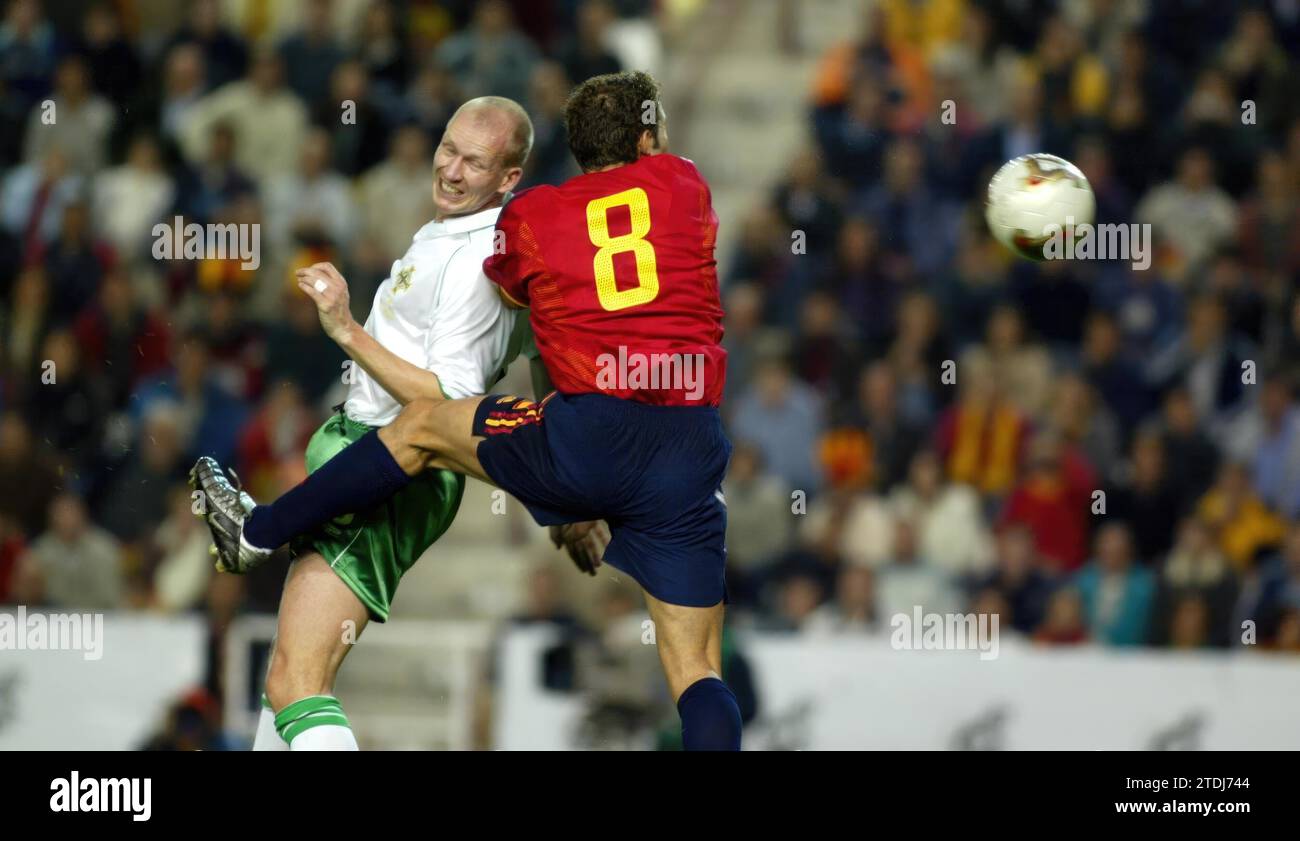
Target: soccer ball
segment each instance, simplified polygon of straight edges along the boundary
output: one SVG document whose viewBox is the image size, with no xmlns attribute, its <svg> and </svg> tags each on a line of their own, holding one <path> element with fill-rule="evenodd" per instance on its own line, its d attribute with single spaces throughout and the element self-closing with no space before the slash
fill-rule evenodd
<svg viewBox="0 0 1300 841">
<path fill-rule="evenodd" d="M 1053 237 L 1069 238 L 1074 235 L 1072 226 L 1092 224 L 1095 211 L 1095 199 L 1091 186 L 1081 171 L 1071 162 L 1053 155 L 1038 153 L 1017 157 L 1004 164 L 991 179 L 988 187 L 985 211 L 986 221 L 995 238 L 1016 255 L 1033 260 L 1045 260 L 1044 248 Z"/>
</svg>

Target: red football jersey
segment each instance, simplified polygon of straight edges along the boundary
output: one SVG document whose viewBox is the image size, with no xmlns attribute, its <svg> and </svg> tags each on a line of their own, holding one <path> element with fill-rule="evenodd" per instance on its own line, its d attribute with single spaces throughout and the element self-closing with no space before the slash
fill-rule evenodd
<svg viewBox="0 0 1300 841">
<path fill-rule="evenodd" d="M 580 175 L 559 186 L 540 186 L 520 192 L 505 207 L 497 221 L 497 251 L 484 262 L 485 273 L 516 303 L 530 308 L 531 327 L 541 357 L 556 389 L 567 394 L 595 392 L 660 405 L 719 405 L 724 384 L 726 355 L 720 344 L 723 327 L 714 251 L 718 223 L 708 186 L 690 160 L 661 153 L 610 170 Z"/>
</svg>

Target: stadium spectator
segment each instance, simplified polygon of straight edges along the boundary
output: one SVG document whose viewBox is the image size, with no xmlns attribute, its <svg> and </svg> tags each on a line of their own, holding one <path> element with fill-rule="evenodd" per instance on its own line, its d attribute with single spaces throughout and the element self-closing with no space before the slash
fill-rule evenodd
<svg viewBox="0 0 1300 841">
<path fill-rule="evenodd" d="M 1209 614 L 1207 635 L 1210 643 L 1217 646 L 1226 646 L 1230 641 L 1232 613 L 1238 592 L 1237 580 L 1225 556 L 1215 545 L 1212 534 L 1205 524 L 1190 516 L 1180 525 L 1178 541 L 1160 570 L 1152 619 L 1153 645 L 1170 645 L 1173 616 L 1176 606 L 1189 597 L 1200 599 L 1205 605 Z"/>
<path fill-rule="evenodd" d="M 1046 408 L 1051 394 L 1052 365 L 1045 347 L 1027 338 L 1023 316 L 1015 307 L 1008 304 L 999 304 L 987 315 L 985 340 L 968 348 L 962 356 L 960 365 L 983 365 L 1012 398 L 1021 412 L 1030 416 L 1036 416 Z"/>
<path fill-rule="evenodd" d="M 1052 390 L 1053 395 L 1047 423 L 1061 435 L 1065 445 L 1079 454 L 1092 468 L 1099 479 L 1107 479 L 1113 474 L 1119 460 L 1120 434 L 1117 422 L 1107 407 L 1099 401 L 1089 384 L 1078 373 L 1068 372 L 1059 376 Z"/>
<path fill-rule="evenodd" d="M 896 487 L 889 501 L 897 519 L 915 523 L 920 552 L 955 581 L 965 582 L 989 572 L 994 561 L 993 540 L 983 516 L 978 495 L 968 486 L 945 481 L 939 460 L 933 451 L 925 450 L 916 454 L 911 463 L 907 483 Z"/>
<path fill-rule="evenodd" d="M 515 27 L 510 6 L 502 0 L 484 0 L 476 4 L 472 22 L 466 29 L 449 37 L 438 49 L 437 60 L 453 74 L 462 93 L 467 98 L 488 94 L 504 96 L 521 102 L 527 98 L 527 86 L 534 64 L 538 59 L 538 51 L 535 45 Z"/>
<path fill-rule="evenodd" d="M 122 165 L 104 170 L 95 177 L 92 189 L 93 200 L 92 215 L 94 225 L 121 260 L 133 264 L 149 252 L 153 228 L 174 205 L 176 192 L 173 179 L 164 169 L 160 150 L 152 135 L 139 135 L 132 140 Z"/>
<path fill-rule="evenodd" d="M 39 352 L 47 334 L 55 324 L 52 309 L 50 285 L 46 272 L 40 265 L 28 265 L 18 275 L 14 283 L 4 338 L 5 378 L 8 382 L 9 397 L 20 400 L 39 385 L 42 368 Z"/>
<path fill-rule="evenodd" d="M 210 350 L 198 332 L 192 332 L 180 338 L 174 349 L 175 369 L 142 384 L 130 398 L 132 416 L 138 420 L 148 415 L 155 401 L 178 405 L 181 429 L 182 455 L 188 461 L 202 453 L 229 461 L 235 453 L 237 436 L 247 415 L 247 407 L 222 386 L 212 367 Z"/>
<path fill-rule="evenodd" d="M 1256 623 L 1261 637 L 1266 638 L 1280 634 L 1279 626 L 1286 614 L 1300 609 L 1300 525 L 1291 524 L 1281 551 L 1261 566 L 1259 577 L 1250 580 L 1251 586 L 1243 588 L 1242 599 L 1237 610 L 1241 616 Z"/>
<path fill-rule="evenodd" d="M 1072 645 L 1082 643 L 1088 640 L 1088 632 L 1084 618 L 1081 598 L 1076 590 L 1068 587 L 1063 587 L 1053 592 L 1047 603 L 1047 609 L 1044 619 L 1034 632 L 1032 638 L 1036 643 L 1048 645 Z"/>
<path fill-rule="evenodd" d="M 1168 636 L 1171 648 L 1185 650 L 1207 647 L 1209 640 L 1209 625 L 1208 610 L 1203 600 L 1195 596 L 1189 596 L 1181 599 L 1175 604 L 1169 622 Z"/>
<path fill-rule="evenodd" d="M 30 426 L 16 411 L 6 411 L 0 418 L 0 516 L 21 535 L 31 539 L 45 529 L 47 510 L 57 491 L 64 485 L 58 471 L 62 456 L 52 454 L 42 441 L 34 438 Z"/>
<path fill-rule="evenodd" d="M 248 63 L 248 47 L 239 36 L 222 24 L 220 3 L 216 0 L 195 0 L 190 4 L 188 19 L 173 36 L 164 51 L 164 55 L 179 45 L 194 45 L 201 51 L 209 90 L 215 90 L 244 76 Z"/>
<path fill-rule="evenodd" d="M 99 170 L 107 158 L 109 137 L 115 117 L 113 108 L 108 101 L 93 91 L 84 59 L 74 55 L 62 60 L 56 71 L 52 96 L 30 112 L 24 143 L 24 160 L 34 163 L 53 149 L 63 152 L 72 171 L 87 175 Z"/>
<path fill-rule="evenodd" d="M 79 462 L 92 461 L 108 407 L 108 396 L 104 382 L 87 372 L 82 364 L 80 349 L 73 334 L 64 328 L 48 333 L 41 347 L 42 375 L 39 386 L 32 389 L 27 414 L 45 442 Z"/>
<path fill-rule="evenodd" d="M 332 244 L 346 254 L 356 230 L 357 209 L 354 203 L 352 186 L 344 176 L 331 168 L 330 137 L 324 129 L 314 128 L 305 137 L 300 152 L 299 162 L 293 171 L 278 174 L 267 185 L 265 203 L 266 243 L 282 253 L 289 253 L 298 244 Z"/>
<path fill-rule="evenodd" d="M 1131 535 L 1122 523 L 1111 523 L 1100 528 L 1095 541 L 1095 556 L 1073 577 L 1073 585 L 1079 593 L 1084 614 L 1093 639 L 1106 645 L 1129 646 L 1146 644 L 1148 632 L 1148 618 L 1151 613 L 1155 590 L 1154 576 L 1146 569 L 1133 563 Z"/>
<path fill-rule="evenodd" d="M 163 320 L 142 305 L 126 271 L 120 265 L 110 268 L 101 282 L 97 297 L 82 309 L 73 327 L 89 374 L 103 384 L 109 407 L 122 409 L 135 387 L 146 377 L 158 374 L 170 365 L 169 346 L 170 329 Z"/>
<path fill-rule="evenodd" d="M 802 629 L 805 634 L 829 636 L 877 631 L 887 627 L 882 621 L 876 607 L 875 590 L 875 574 L 871 569 L 850 565 L 841 569 L 836 584 L 834 598 L 816 609 L 804 622 Z"/>
<path fill-rule="evenodd" d="M 236 130 L 230 123 L 218 122 L 211 127 L 205 158 L 182 170 L 179 180 L 175 212 L 194 222 L 202 224 L 228 215 L 228 209 L 245 196 L 256 194 L 257 188 L 249 174 L 236 163 Z"/>
<path fill-rule="evenodd" d="M 1261 153 L 1256 169 L 1255 189 L 1243 202 L 1239 218 L 1238 233 L 1242 255 L 1248 269 L 1262 279 L 1267 289 L 1281 278 L 1294 275 L 1300 268 L 1300 207 L 1285 157 L 1276 150 L 1269 149 Z"/>
<path fill-rule="evenodd" d="M 286 83 L 309 109 L 316 107 L 327 95 L 329 81 L 335 68 L 344 59 L 344 53 L 333 32 L 331 16 L 332 0 L 307 0 L 303 5 L 302 25 L 279 43 L 279 53 L 286 69 Z"/>
<path fill-rule="evenodd" d="M 1142 377 L 1138 361 L 1124 349 L 1119 325 L 1112 314 L 1098 310 L 1090 315 L 1087 322 L 1082 347 L 1081 372 L 1096 391 L 1099 398 L 1114 414 L 1119 424 L 1122 439 L 1127 439 L 1155 407 L 1153 396 Z"/>
<path fill-rule="evenodd" d="M 1210 486 L 1218 469 L 1219 451 L 1201 424 L 1196 407 L 1186 388 L 1176 387 L 1166 392 L 1163 409 L 1163 443 L 1170 484 L 1184 495 L 1184 500 L 1189 504 L 1199 498 Z"/>
<path fill-rule="evenodd" d="M 144 75 L 144 69 L 139 55 L 124 32 L 117 12 L 109 2 L 96 2 L 86 11 L 81 31 L 72 49 L 85 60 L 90 80 L 96 91 L 120 108 L 133 97 Z"/>
<path fill-rule="evenodd" d="M 1010 491 L 1016 478 L 1029 427 L 1028 419 L 1011 404 L 986 365 L 976 362 L 962 366 L 957 380 L 960 396 L 939 418 L 935 432 L 935 444 L 950 480 L 971 485 L 984 495 L 1000 497 Z"/>
<path fill-rule="evenodd" d="M 30 259 L 38 255 L 46 243 L 55 240 L 59 235 L 65 207 L 80 198 L 84 180 L 80 175 L 70 170 L 64 153 L 56 147 L 43 152 L 38 162 L 25 163 L 9 171 L 0 190 L 0 216 L 6 229 L 20 241 L 22 253 Z"/>
<path fill-rule="evenodd" d="M 792 376 L 788 363 L 783 358 L 773 357 L 759 362 L 752 387 L 738 399 L 732 411 L 732 430 L 737 439 L 753 441 L 759 447 L 765 464 L 788 486 L 811 495 L 822 486 L 822 478 L 814 463 L 815 443 L 823 427 L 823 401 L 815 391 Z"/>
<path fill-rule="evenodd" d="M 133 108 L 127 110 L 126 119 L 143 120 L 143 124 L 131 122 L 132 132 L 155 126 L 168 147 L 170 157 L 177 157 L 185 130 L 209 89 L 202 50 L 196 45 L 183 43 L 175 46 L 166 54 L 160 90 L 157 94 L 145 93 L 139 96 Z"/>
<path fill-rule="evenodd" d="M 143 419 L 135 446 L 124 464 L 114 471 L 114 478 L 105 491 L 96 519 L 121 541 L 140 551 L 159 521 L 158 513 L 169 510 L 168 498 L 176 484 L 183 481 L 187 465 L 182 460 L 184 442 L 180 407 L 154 400 Z"/>
<path fill-rule="evenodd" d="M 51 319 L 61 325 L 69 323 L 87 302 L 95 297 L 102 275 L 118 258 L 110 246 L 99 238 L 97 230 L 91 223 L 90 207 L 81 198 L 65 204 L 58 237 L 44 246 L 40 253 L 50 285 Z"/>
<path fill-rule="evenodd" d="M 584 0 L 577 7 L 575 33 L 556 50 L 555 56 L 570 80 L 583 80 L 592 76 L 618 72 L 623 69 L 619 60 L 606 47 L 611 25 L 618 19 L 610 0 Z"/>
<path fill-rule="evenodd" d="M 1224 305 L 1220 299 L 1207 293 L 1193 301 L 1188 311 L 1186 328 L 1180 336 L 1149 360 L 1147 368 L 1149 379 L 1162 389 L 1177 384 L 1184 384 L 1198 416 L 1214 431 L 1231 417 L 1243 395 L 1243 362 L 1256 356 L 1247 340 L 1231 330 Z"/>
<path fill-rule="evenodd" d="M 381 98 L 391 99 L 400 92 L 409 72 L 407 55 L 403 48 L 394 5 L 386 0 L 376 0 L 367 4 L 361 22 L 361 31 L 356 52 L 367 77 L 375 83 Z"/>
<path fill-rule="evenodd" d="M 997 533 L 996 568 L 974 586 L 977 594 L 991 589 L 999 594 L 1008 607 L 1011 627 L 1026 635 L 1034 632 L 1047 611 L 1048 600 L 1054 589 L 1054 582 L 1043 569 L 1034 546 L 1034 532 L 1022 525 L 1011 525 Z"/>
<path fill-rule="evenodd" d="M 120 547 L 112 535 L 92 523 L 82 500 L 73 493 L 62 493 L 50 502 L 48 530 L 36 538 L 22 561 L 25 593 L 21 597 L 25 601 L 66 609 L 110 610 L 121 606 L 124 594 L 124 582 Z"/>
<path fill-rule="evenodd" d="M 564 108 L 570 87 L 570 83 L 561 66 L 554 62 L 540 62 L 535 66 L 530 83 L 530 110 L 534 127 L 535 139 L 532 156 L 526 166 L 524 181 L 530 184 L 559 184 L 579 173 L 568 149 L 568 138 L 563 119 Z"/>
<path fill-rule="evenodd" d="M 234 160 L 241 170 L 249 174 L 259 186 L 265 186 L 275 174 L 291 171 L 297 161 L 300 147 L 307 130 L 308 114 L 303 104 L 283 83 L 284 68 L 281 59 L 268 48 L 255 54 L 248 76 L 219 87 L 196 104 L 192 114 L 180 128 L 181 147 L 191 166 L 210 157 L 214 125 L 228 122 L 234 135 Z"/>
<path fill-rule="evenodd" d="M 894 548 L 894 514 L 886 500 L 879 495 L 861 492 L 861 488 L 839 487 L 829 492 L 809 508 L 806 515 L 801 515 L 800 534 L 805 543 L 815 545 L 823 558 L 833 562 L 877 568 L 889 561 Z"/>
<path fill-rule="evenodd" d="M 296 383 L 303 391 L 305 399 L 314 403 L 319 402 L 329 389 L 340 382 L 347 369 L 343 367 L 345 357 L 335 344 L 320 331 L 316 307 L 301 291 L 286 284 L 281 295 L 281 310 L 283 317 L 272 322 L 267 329 L 265 339 L 266 358 L 264 375 L 269 383 L 288 381 Z"/>
<path fill-rule="evenodd" d="M 1088 546 L 1088 510 L 1097 481 L 1096 472 L 1075 449 L 1067 447 L 1055 432 L 1039 432 L 1030 447 L 1023 476 L 1009 494 L 1000 518 L 1003 527 L 1012 524 L 1025 524 L 1034 533 L 1037 550 L 1046 566 L 1054 573 L 1073 572 L 1084 562 Z"/>
<path fill-rule="evenodd" d="M 333 168 L 351 178 L 379 163 L 388 151 L 389 111 L 397 106 L 390 105 L 386 109 L 375 94 L 364 64 L 356 60 L 346 60 L 336 67 L 331 78 L 329 93 L 311 115 L 315 124 L 329 133 L 331 163 Z"/>
<path fill-rule="evenodd" d="M 302 455 L 316 427 L 315 414 L 304 402 L 302 393 L 293 381 L 280 381 L 270 387 L 260 410 L 256 412 L 245 426 L 239 442 L 237 463 L 239 473 L 250 493 L 278 494 L 306 476 Z"/>
<path fill-rule="evenodd" d="M 1252 484 L 1266 505 L 1289 520 L 1300 516 L 1300 409 L 1295 404 L 1289 380 L 1283 376 L 1265 374 L 1256 403 L 1237 417 L 1224 438 L 1229 457 L 1250 467 Z"/>
<path fill-rule="evenodd" d="M 1268 509 L 1251 487 L 1246 466 L 1230 462 L 1224 465 L 1214 486 L 1202 497 L 1197 506 L 1197 514 L 1216 536 L 1217 544 L 1238 573 L 1244 573 L 1254 568 L 1258 555 L 1263 551 L 1274 548 L 1281 542 L 1285 527 L 1284 521 Z"/>
<path fill-rule="evenodd" d="M 1135 435 L 1132 441 L 1130 458 L 1120 479 L 1105 490 L 1106 514 L 1127 524 L 1131 532 L 1138 561 L 1149 566 L 1157 564 L 1172 547 L 1176 525 L 1185 506 L 1184 494 L 1170 481 L 1165 449 L 1159 434 L 1150 428 Z"/>
<path fill-rule="evenodd" d="M 905 414 L 905 409 L 900 404 L 899 384 L 895 371 L 886 362 L 875 362 L 864 369 L 858 381 L 857 402 L 853 409 L 853 422 L 865 432 L 872 462 L 870 480 L 873 486 L 883 492 L 898 485 L 906 480 L 912 467 L 913 456 L 926 444 L 926 434 L 924 426 Z"/>
<path fill-rule="evenodd" d="M 1168 256 L 1178 274 L 1195 271 L 1234 235 L 1237 223 L 1237 210 L 1232 198 L 1215 183 L 1213 158 L 1203 147 L 1193 147 L 1185 152 L 1179 160 L 1176 180 L 1158 185 L 1142 198 L 1135 210 L 1135 217 L 1138 222 L 1152 225 L 1154 235 L 1170 246 L 1174 252 Z"/>
<path fill-rule="evenodd" d="M 797 572 L 784 577 L 778 584 L 776 614 L 773 618 L 772 630 L 802 631 L 813 622 L 824 596 L 823 588 L 818 579 L 806 573 Z"/>
<path fill-rule="evenodd" d="M 409 125 L 396 130 L 392 138 L 389 155 L 386 159 L 362 175 L 359 181 L 358 202 L 364 234 L 378 244 L 389 263 L 404 253 L 416 231 L 433 217 L 434 210 L 430 190 L 420 177 L 427 173 L 430 165 L 428 139 L 417 126 Z"/>
<path fill-rule="evenodd" d="M 427 61 L 421 68 L 403 94 L 400 109 L 405 118 L 412 121 L 430 138 L 437 138 L 441 136 L 452 114 L 461 101 L 454 77 L 449 71 L 432 61 Z M 568 88 L 566 84 L 565 93 L 567 99 Z"/>
<path fill-rule="evenodd" d="M 8 88 L 21 97 L 25 105 L 29 106 L 47 93 L 54 73 L 60 46 L 56 32 L 44 15 L 39 0 L 12 0 L 6 7 L 4 20 L 0 27 L 0 75 Z"/>
<path fill-rule="evenodd" d="M 957 594 L 946 572 L 922 554 L 915 525 L 907 519 L 899 518 L 894 521 L 892 549 L 889 562 L 875 571 L 879 611 L 885 622 L 900 614 L 910 616 L 918 606 L 924 613 L 945 613 L 953 611 L 958 605 Z"/>
<path fill-rule="evenodd" d="M 154 532 L 150 546 L 152 573 L 152 593 L 151 606 L 168 613 L 192 610 L 201 606 L 206 590 L 214 572 L 207 549 L 210 541 L 202 522 L 193 512 L 194 502 L 187 486 L 181 484 L 173 486 L 168 496 L 167 515 Z"/>
<path fill-rule="evenodd" d="M 734 447 L 727 477 L 722 485 L 728 508 L 727 533 L 728 557 L 728 575 L 735 574 L 739 585 L 735 596 L 740 598 L 750 582 L 768 566 L 790 541 L 792 496 L 777 477 L 765 471 L 761 453 L 756 446 L 744 441 L 737 441 Z"/>
</svg>

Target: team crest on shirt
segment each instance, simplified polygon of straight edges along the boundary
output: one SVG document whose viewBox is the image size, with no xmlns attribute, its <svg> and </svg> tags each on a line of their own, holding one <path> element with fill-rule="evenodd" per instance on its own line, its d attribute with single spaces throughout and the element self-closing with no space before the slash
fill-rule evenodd
<svg viewBox="0 0 1300 841">
<path fill-rule="evenodd" d="M 414 270 L 414 266 L 406 266 L 399 271 L 393 285 L 394 292 L 400 292 L 411 288 L 411 279 Z"/>
</svg>

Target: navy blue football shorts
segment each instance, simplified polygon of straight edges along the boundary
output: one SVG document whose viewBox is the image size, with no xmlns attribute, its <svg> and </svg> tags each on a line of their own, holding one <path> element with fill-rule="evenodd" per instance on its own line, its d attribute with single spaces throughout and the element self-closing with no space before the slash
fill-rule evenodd
<svg viewBox="0 0 1300 841">
<path fill-rule="evenodd" d="M 540 403 L 504 395 L 485 396 L 475 413 L 473 433 L 484 438 L 477 446 L 477 457 L 491 481 L 521 501 L 541 526 L 602 519 L 608 522 L 612 536 L 603 561 L 633 577 L 652 597 L 673 605 L 707 607 L 726 600 L 724 577 L 726 508 L 721 486 L 731 451 L 716 407 L 650 405 L 601 394 L 564 395 L 555 391 Z"/>
</svg>

